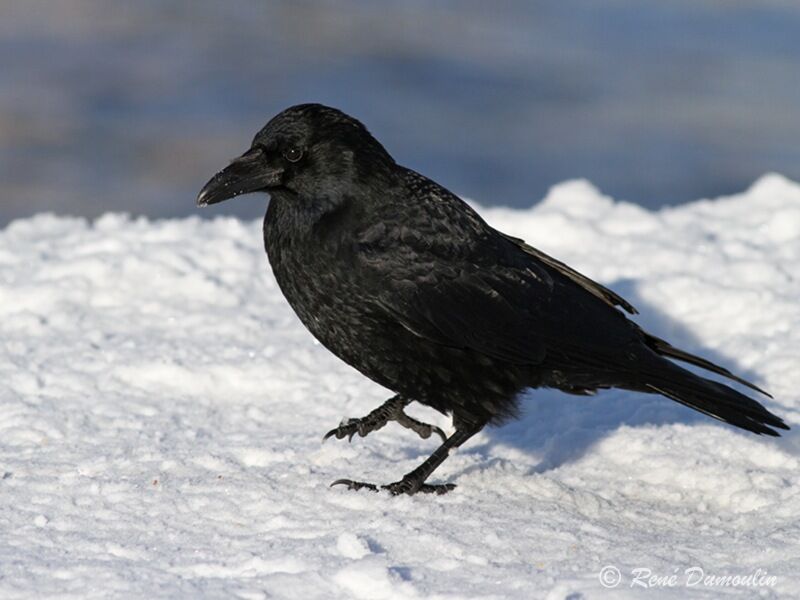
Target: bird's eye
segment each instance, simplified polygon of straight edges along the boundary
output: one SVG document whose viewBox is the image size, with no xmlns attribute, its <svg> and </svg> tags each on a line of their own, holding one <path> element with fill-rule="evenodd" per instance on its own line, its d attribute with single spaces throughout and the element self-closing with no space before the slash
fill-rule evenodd
<svg viewBox="0 0 800 600">
<path fill-rule="evenodd" d="M 284 156 L 288 161 L 293 163 L 297 162 L 301 159 L 303 155 L 303 151 L 298 148 L 293 147 L 288 149 L 284 152 Z"/>
</svg>

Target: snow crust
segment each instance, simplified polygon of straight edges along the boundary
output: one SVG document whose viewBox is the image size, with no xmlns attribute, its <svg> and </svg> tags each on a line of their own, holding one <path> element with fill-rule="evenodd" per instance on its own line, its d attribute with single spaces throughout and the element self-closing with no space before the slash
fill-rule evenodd
<svg viewBox="0 0 800 600">
<path fill-rule="evenodd" d="M 327 487 L 340 476 L 389 483 L 419 464 L 436 446 L 393 424 L 363 440 L 319 442 L 343 417 L 363 416 L 389 394 L 328 353 L 303 329 L 278 291 L 263 254 L 260 224 L 228 218 L 151 221 L 111 213 L 94 222 L 48 215 L 12 222 L 0 235 L 0 597 L 147 598 L 667 598 L 735 596 L 796 597 L 800 578 L 800 185 L 770 174 L 742 194 L 653 212 L 605 197 L 587 181 L 566 181 L 530 210 L 480 209 L 487 220 L 609 285 L 640 309 L 639 323 L 671 342 L 720 362 L 768 389 L 776 399 L 764 402 L 795 428 L 778 441 L 740 432 L 659 397 L 614 391 L 583 399 L 548 390 L 529 393 L 521 421 L 485 431 L 448 459 L 433 479 L 459 484 L 449 496 L 399 497 Z M 767 572 L 772 584 L 686 587 L 686 568 L 719 577 Z M 646 590 L 633 582 L 637 568 L 677 580 Z M 598 573 L 608 566 L 618 568 L 622 579 L 616 588 L 603 587 Z M 411 413 L 452 431 L 449 420 L 420 406 Z"/>
</svg>

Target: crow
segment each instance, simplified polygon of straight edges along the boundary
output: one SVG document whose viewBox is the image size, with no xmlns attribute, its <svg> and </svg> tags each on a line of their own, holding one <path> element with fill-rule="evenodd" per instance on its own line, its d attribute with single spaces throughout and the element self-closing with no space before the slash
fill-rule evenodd
<svg viewBox="0 0 800 600">
<path fill-rule="evenodd" d="M 788 430 L 785 422 L 749 396 L 678 366 L 671 358 L 710 371 L 768 396 L 766 392 L 710 361 L 677 348 L 639 327 L 623 313 L 637 312 L 624 298 L 519 239 L 492 228 L 467 204 L 439 184 L 399 164 L 359 121 L 336 109 L 318 104 L 301 104 L 280 112 L 257 133 L 249 150 L 211 178 L 196 199 L 201 207 L 252 192 L 266 192 L 270 198 L 263 226 L 264 245 L 277 283 L 304 326 L 329 350 L 369 378 L 396 394 L 364 418 L 345 420 L 323 438 L 363 436 L 394 421 L 426 438 L 436 433 L 443 442 L 423 463 L 396 482 L 381 486 L 345 478 L 332 482 L 353 489 L 388 490 L 391 494 L 444 493 L 456 487 L 451 483 L 433 484 L 426 481 L 447 456 L 488 424 L 497 425 L 517 416 L 521 394 L 528 388 L 555 388 L 571 394 L 591 394 L 600 389 L 616 388 L 663 396 L 732 425 L 757 434 L 779 435 L 774 428 Z M 448 438 L 441 429 L 409 417 L 403 409 L 415 401 L 452 416 L 454 431 Z"/>
</svg>

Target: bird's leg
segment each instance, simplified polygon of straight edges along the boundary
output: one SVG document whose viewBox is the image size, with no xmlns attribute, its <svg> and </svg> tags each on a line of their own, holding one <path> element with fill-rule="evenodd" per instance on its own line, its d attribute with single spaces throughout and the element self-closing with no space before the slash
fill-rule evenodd
<svg viewBox="0 0 800 600">
<path fill-rule="evenodd" d="M 443 441 L 447 439 L 444 433 L 440 428 L 417 420 L 405 414 L 403 408 L 409 404 L 410 400 L 398 394 L 388 399 L 385 403 L 362 418 L 348 419 L 344 421 L 336 428 L 331 430 L 324 436 L 323 441 L 334 435 L 339 440 L 347 436 L 349 442 L 357 432 L 362 437 L 385 426 L 390 421 L 394 421 L 418 434 L 421 438 L 428 439 L 433 432 L 441 437 Z"/>
<path fill-rule="evenodd" d="M 424 482 L 433 472 L 448 456 L 451 450 L 461 445 L 483 428 L 483 424 L 464 424 L 421 464 L 403 477 L 400 481 L 378 487 L 374 484 L 344 479 L 335 480 L 331 485 L 346 485 L 350 490 L 368 489 L 374 491 L 381 489 L 386 489 L 393 495 L 405 494 L 412 495 L 418 492 L 444 494 L 455 488 L 455 484 L 450 483 L 444 484 L 428 484 Z"/>
</svg>

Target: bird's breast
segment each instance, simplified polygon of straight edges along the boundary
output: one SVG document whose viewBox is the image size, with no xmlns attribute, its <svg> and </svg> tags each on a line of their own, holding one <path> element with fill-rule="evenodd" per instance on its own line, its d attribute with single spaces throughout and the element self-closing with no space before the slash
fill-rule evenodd
<svg viewBox="0 0 800 600">
<path fill-rule="evenodd" d="M 349 363 L 354 360 L 355 348 L 370 338 L 387 335 L 379 321 L 369 314 L 368 303 L 364 302 L 363 291 L 352 245 L 343 242 L 310 224 L 294 219 L 271 205 L 264 223 L 265 248 L 276 280 L 283 294 L 302 322 L 321 343 Z"/>
</svg>

